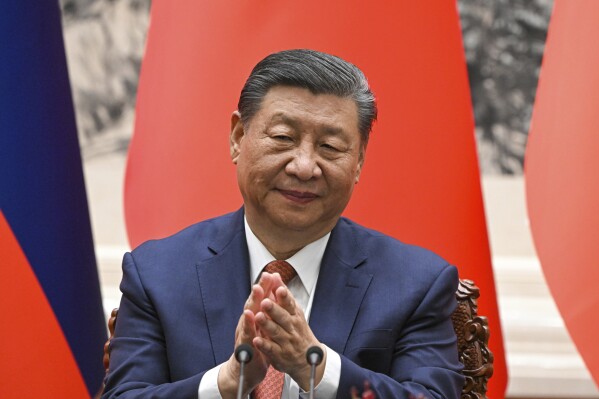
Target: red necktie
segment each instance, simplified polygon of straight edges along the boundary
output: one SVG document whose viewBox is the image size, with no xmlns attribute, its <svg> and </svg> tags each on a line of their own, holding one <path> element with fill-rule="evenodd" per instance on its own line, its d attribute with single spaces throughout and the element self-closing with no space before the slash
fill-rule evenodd
<svg viewBox="0 0 599 399">
<path fill-rule="evenodd" d="M 270 366 L 264 379 L 254 390 L 251 395 L 252 399 L 280 399 L 282 393 L 284 382 L 284 374 Z M 284 284 L 286 285 L 298 274 L 288 262 L 280 260 L 275 260 L 266 265 L 263 271 L 270 273 L 279 273 Z"/>
</svg>

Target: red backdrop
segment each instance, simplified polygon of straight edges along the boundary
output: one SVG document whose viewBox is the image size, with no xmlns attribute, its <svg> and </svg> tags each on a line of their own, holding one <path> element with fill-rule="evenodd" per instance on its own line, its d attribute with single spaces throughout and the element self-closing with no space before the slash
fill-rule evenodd
<svg viewBox="0 0 599 399">
<path fill-rule="evenodd" d="M 596 316 L 599 304 L 599 197 L 599 2 L 591 0 L 573 2 L 558 0 L 554 6 L 554 11 L 550 24 L 533 116 L 525 163 L 527 202 L 534 242 L 548 285 L 571 336 L 595 381 L 599 385 L 599 345 L 595 336 L 599 329 L 599 322 Z"/>
<path fill-rule="evenodd" d="M 338 55 L 354 63 L 364 70 L 379 100 L 379 121 L 375 126 L 367 152 L 363 175 L 345 214 L 361 223 L 406 241 L 430 248 L 458 266 L 461 277 L 473 279 L 481 287 L 480 312 L 490 318 L 492 350 L 495 354 L 495 374 L 490 384 L 490 397 L 503 398 L 507 377 L 479 178 L 474 136 L 473 118 L 456 2 L 430 2 L 398 1 L 380 5 L 357 0 L 284 2 L 274 0 L 201 2 L 155 0 L 153 4 L 151 24 L 139 88 L 135 133 L 130 149 L 125 188 L 126 221 L 131 245 L 135 246 L 147 239 L 168 235 L 194 222 L 237 209 L 242 203 L 237 187 L 234 168 L 229 159 L 228 140 L 230 113 L 235 110 L 240 90 L 253 65 L 271 52 L 292 48 L 310 48 Z"/>
</svg>

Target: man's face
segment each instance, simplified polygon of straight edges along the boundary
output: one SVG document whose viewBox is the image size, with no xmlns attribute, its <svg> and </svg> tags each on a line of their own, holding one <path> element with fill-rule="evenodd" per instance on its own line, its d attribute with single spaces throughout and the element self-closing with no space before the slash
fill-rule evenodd
<svg viewBox="0 0 599 399">
<path fill-rule="evenodd" d="M 238 184 L 244 200 L 246 214 L 253 229 L 278 233 L 284 232 L 305 234 L 306 239 L 317 239 L 332 229 L 349 201 L 354 185 L 358 181 L 363 161 L 363 148 L 358 128 L 357 106 L 353 100 L 332 95 L 315 95 L 306 89 L 283 86 L 272 87 L 263 99 L 260 110 L 254 115 L 247 127 L 243 125 L 237 112 L 232 116 L 231 150 L 232 161 L 237 165 Z"/>
</svg>

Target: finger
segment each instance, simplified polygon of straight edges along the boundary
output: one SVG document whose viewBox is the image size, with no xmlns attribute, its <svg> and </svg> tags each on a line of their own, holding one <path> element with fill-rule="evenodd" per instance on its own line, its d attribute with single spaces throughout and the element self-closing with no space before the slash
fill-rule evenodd
<svg viewBox="0 0 599 399">
<path fill-rule="evenodd" d="M 274 273 L 262 272 L 259 279 L 258 284 L 263 288 L 264 292 L 264 298 L 270 298 L 274 299 L 274 292 L 280 285 L 281 279 L 278 273 Z"/>
<path fill-rule="evenodd" d="M 274 295 L 275 291 L 280 287 L 286 287 L 285 283 L 283 281 L 281 276 L 278 272 L 272 273 L 263 272 L 263 275 L 269 280 L 267 280 L 269 284 L 268 289 L 272 292 L 274 297 Z"/>
<path fill-rule="evenodd" d="M 275 296 L 277 304 L 291 315 L 296 315 L 299 309 L 295 300 L 289 289 L 286 287 L 281 287 L 276 290 Z"/>
<path fill-rule="evenodd" d="M 256 335 L 256 328 L 255 317 L 254 313 L 249 310 L 245 310 L 241 316 L 240 321 L 240 325 L 239 334 L 237 339 L 238 343 L 250 343 Z"/>
<path fill-rule="evenodd" d="M 266 272 L 262 272 L 258 281 L 258 283 L 263 289 L 266 295 L 270 294 L 273 278 L 272 274 Z"/>
<path fill-rule="evenodd" d="M 266 339 L 262 337 L 255 337 L 252 342 L 253 346 L 257 349 L 269 359 L 275 357 L 277 352 L 280 351 L 280 347 L 274 342 Z"/>
<path fill-rule="evenodd" d="M 283 332 L 284 332 L 282 328 L 270 319 L 264 312 L 261 311 L 256 314 L 255 319 L 255 323 L 257 335 L 265 338 L 272 339 L 275 337 L 279 337 L 278 340 Z"/>
<path fill-rule="evenodd" d="M 244 309 L 248 309 L 255 313 L 259 310 L 260 303 L 265 297 L 263 288 L 259 285 L 255 284 L 252 288 L 250 295 L 247 300 L 244 306 Z"/>
<path fill-rule="evenodd" d="M 256 324 L 261 331 L 263 331 L 270 337 L 278 342 L 282 340 L 288 339 L 289 335 L 295 331 L 292 318 L 287 311 L 283 309 L 278 305 L 269 299 L 262 300 L 261 311 L 256 314 Z"/>
<path fill-rule="evenodd" d="M 273 293 L 280 287 L 286 287 L 285 283 L 283 282 L 282 278 L 279 273 L 275 273 L 271 276 L 273 276 L 273 280 L 271 290 L 272 288 Z"/>
</svg>

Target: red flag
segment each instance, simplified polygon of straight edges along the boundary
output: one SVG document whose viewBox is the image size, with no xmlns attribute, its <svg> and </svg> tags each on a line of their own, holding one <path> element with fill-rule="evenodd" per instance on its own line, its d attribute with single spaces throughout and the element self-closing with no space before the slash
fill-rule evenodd
<svg viewBox="0 0 599 399">
<path fill-rule="evenodd" d="M 89 394 L 75 359 L 72 355 L 69 345 L 39 282 L 3 214 L 0 209 L 0 252 L 2 256 L 2 267 L 0 267 L 0 287 L 3 319 L 8 322 L 2 327 L 2 361 L 7 365 L 1 369 L 4 381 L 0 387 L 0 396 L 5 398 L 36 397 L 90 398 Z"/>
<path fill-rule="evenodd" d="M 217 3 L 192 1 L 153 1 L 152 18 L 140 82 L 135 133 L 130 149 L 125 188 L 125 209 L 130 242 L 134 246 L 149 238 L 162 237 L 195 222 L 236 209 L 242 204 L 236 183 L 235 170 L 229 158 L 228 141 L 230 113 L 235 110 L 240 91 L 253 66 L 266 55 L 282 49 L 309 48 L 337 55 L 359 66 L 368 78 L 379 102 L 379 119 L 372 134 L 361 179 L 346 214 L 357 221 L 403 240 L 430 248 L 458 266 L 462 278 L 472 278 L 481 288 L 480 312 L 490 318 L 492 350 L 495 354 L 495 374 L 490 384 L 490 397 L 503 398 L 507 377 L 480 185 L 474 138 L 473 118 L 456 3 L 400 1 L 381 6 L 361 1 L 324 1 L 283 2 L 271 0 L 256 2 L 222 1 Z"/>
<path fill-rule="evenodd" d="M 557 0 L 550 25 L 533 115 L 525 162 L 527 202 L 534 242 L 548 285 L 571 336 L 595 381 L 599 385 L 599 346 L 596 337 L 599 326 L 596 315 L 599 308 L 599 291 L 596 286 L 599 278 L 599 39 L 599 2 L 591 0 L 573 2 Z"/>
</svg>

